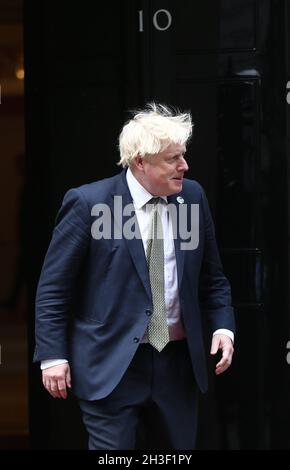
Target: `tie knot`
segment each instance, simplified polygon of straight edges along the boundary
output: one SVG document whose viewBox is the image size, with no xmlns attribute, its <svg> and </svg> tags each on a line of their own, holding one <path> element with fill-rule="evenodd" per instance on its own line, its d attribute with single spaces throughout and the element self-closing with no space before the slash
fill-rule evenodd
<svg viewBox="0 0 290 470">
<path fill-rule="evenodd" d="M 151 205 L 157 206 L 155 205 L 159 204 L 157 203 L 161 201 L 161 198 L 157 196 L 155 197 L 153 197 L 145 204 L 148 205 L 146 204 Z"/>
</svg>

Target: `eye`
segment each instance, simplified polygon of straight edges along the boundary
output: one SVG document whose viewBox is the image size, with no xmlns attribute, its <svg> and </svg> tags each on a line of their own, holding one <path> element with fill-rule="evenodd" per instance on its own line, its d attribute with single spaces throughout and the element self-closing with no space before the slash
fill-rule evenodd
<svg viewBox="0 0 290 470">
<path fill-rule="evenodd" d="M 176 156 L 175 160 L 177 161 L 181 161 L 182 159 L 186 160 L 186 156 L 187 155 L 184 154 Z"/>
<path fill-rule="evenodd" d="M 174 157 L 168 158 L 167 162 L 170 163 L 174 163 L 179 161 L 183 158 L 184 159 L 186 158 L 185 154 L 180 154 L 176 155 L 172 156 Z"/>
</svg>

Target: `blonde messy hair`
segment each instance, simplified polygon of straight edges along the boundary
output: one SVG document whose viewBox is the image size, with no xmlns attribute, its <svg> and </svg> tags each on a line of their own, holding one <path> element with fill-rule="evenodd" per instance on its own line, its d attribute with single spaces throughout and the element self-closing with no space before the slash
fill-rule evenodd
<svg viewBox="0 0 290 470">
<path fill-rule="evenodd" d="M 181 113 L 177 110 L 153 102 L 146 105 L 144 110 L 133 112 L 133 118 L 126 123 L 123 128 L 119 137 L 120 160 L 118 164 L 124 167 L 130 166 L 131 162 L 138 154 L 142 157 L 154 155 L 164 150 L 172 143 L 184 145 L 191 136 L 193 124 L 190 113 Z"/>
</svg>

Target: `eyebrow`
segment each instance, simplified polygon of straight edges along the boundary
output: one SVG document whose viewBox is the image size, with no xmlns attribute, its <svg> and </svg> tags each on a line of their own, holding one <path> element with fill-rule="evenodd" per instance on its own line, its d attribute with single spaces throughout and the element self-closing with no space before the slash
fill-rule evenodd
<svg viewBox="0 0 290 470">
<path fill-rule="evenodd" d="M 171 158 L 177 157 L 180 156 L 184 156 L 186 153 L 186 151 L 178 153 L 177 153 L 172 156 Z"/>
</svg>

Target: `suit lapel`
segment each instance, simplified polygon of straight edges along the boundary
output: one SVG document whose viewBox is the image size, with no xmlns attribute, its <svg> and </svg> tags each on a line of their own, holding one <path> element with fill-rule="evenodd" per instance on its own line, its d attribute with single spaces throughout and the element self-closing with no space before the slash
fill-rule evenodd
<svg viewBox="0 0 290 470">
<path fill-rule="evenodd" d="M 112 193 L 111 204 L 111 208 L 114 220 L 114 222 L 122 232 L 122 237 L 126 243 L 131 257 L 140 278 L 143 284 L 149 298 L 151 299 L 151 292 L 148 269 L 144 249 L 143 244 L 135 211 L 132 212 L 128 215 L 124 215 L 124 208 L 129 205 L 133 205 L 132 198 L 126 180 L 126 171 L 123 170 Z M 124 236 L 124 226 L 130 219 L 130 226 L 134 226 L 135 235 L 132 239 L 128 239 L 128 237 Z M 121 196 L 118 200 L 118 213 L 121 209 L 122 218 L 120 220 L 120 214 L 115 212 L 116 206 L 114 202 L 116 196 Z"/>
<path fill-rule="evenodd" d="M 129 219 L 131 220 L 131 225 L 135 224 L 135 229 L 136 237 L 129 239 L 123 235 L 125 241 L 129 252 L 138 274 L 150 299 L 152 298 L 147 264 L 142 240 L 136 215 L 134 212 L 129 215 L 124 215 L 124 208 L 128 205 L 133 203 L 126 179 L 126 170 L 123 170 L 118 179 L 115 187 L 112 192 L 111 203 L 111 208 L 114 220 L 123 234 L 124 226 Z M 183 275 L 185 250 L 181 250 L 181 242 L 179 226 L 180 222 L 180 216 L 179 211 L 180 201 L 186 202 L 180 193 L 168 197 L 168 203 L 173 204 L 176 208 L 176 217 L 171 218 L 174 226 L 176 222 L 176 227 L 173 227 L 174 234 L 177 234 L 174 238 L 175 252 L 177 266 L 178 282 L 179 287 L 180 289 Z M 115 213 L 114 198 L 116 196 L 120 196 L 119 202 L 122 213 L 122 219 Z"/>
<path fill-rule="evenodd" d="M 180 231 L 179 226 L 180 228 L 180 218 L 179 207 L 180 203 L 178 202 L 178 198 L 182 198 L 179 200 L 183 200 L 181 193 L 179 194 L 172 195 L 167 198 L 169 204 L 173 204 L 176 209 L 176 217 L 172 217 L 172 221 L 174 237 L 175 253 L 177 266 L 178 282 L 179 288 L 181 287 L 182 277 L 183 277 L 184 261 L 185 250 L 181 250 L 181 246 Z"/>
</svg>

